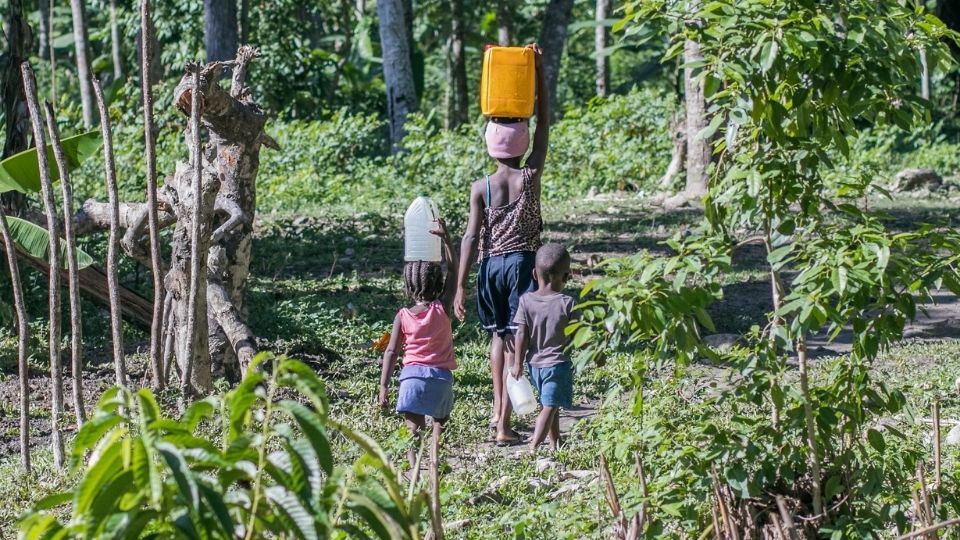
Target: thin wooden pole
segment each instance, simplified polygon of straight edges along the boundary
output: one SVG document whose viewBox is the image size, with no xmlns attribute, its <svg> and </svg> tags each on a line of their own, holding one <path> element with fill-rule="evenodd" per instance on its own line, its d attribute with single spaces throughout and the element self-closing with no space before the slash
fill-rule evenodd
<svg viewBox="0 0 960 540">
<path fill-rule="evenodd" d="M 48 8 L 48 45 L 50 76 L 50 98 L 53 103 L 57 103 L 57 88 L 56 65 L 56 59 L 55 48 L 53 43 L 55 0 L 50 0 Z"/>
<path fill-rule="evenodd" d="M 101 129 L 104 147 L 106 184 L 110 209 L 110 227 L 108 245 L 106 270 L 107 276 L 111 323 L 112 349 L 115 369 L 116 385 L 126 386 L 126 378 L 121 309 L 119 297 L 118 261 L 120 232 L 119 213 L 119 205 L 112 140 L 112 131 L 108 112 L 100 83 L 95 78 L 92 82 L 100 117 Z"/>
<path fill-rule="evenodd" d="M 37 99 L 35 78 L 29 62 L 24 62 L 21 66 L 25 95 L 29 111 L 37 153 L 42 195 L 46 214 L 49 243 L 49 257 L 48 312 L 49 320 L 48 343 L 51 379 L 51 441 L 55 467 L 62 468 L 64 464 L 64 445 L 60 426 L 63 409 L 63 393 L 62 370 L 60 358 L 60 274 L 61 264 L 57 216 L 49 164 L 46 152 L 46 142 L 40 110 Z"/>
<path fill-rule="evenodd" d="M 14 300 L 15 313 L 18 332 L 18 375 L 20 379 L 20 440 L 21 462 L 25 471 L 31 471 L 30 450 L 29 385 L 27 357 L 27 347 L 29 336 L 29 329 L 22 286 L 17 259 L 15 246 L 9 228 L 5 212 L 0 203 L 0 230 L 7 258 Z"/>
<path fill-rule="evenodd" d="M 162 332 L 164 337 L 162 352 L 162 368 L 164 385 L 168 385 L 170 380 L 171 370 L 175 363 L 174 358 L 175 337 L 172 326 L 173 322 L 172 300 L 172 296 L 169 292 L 165 295 L 164 306 L 164 315 L 165 319 Z"/>
<path fill-rule="evenodd" d="M 152 29 L 149 0 L 141 0 L 141 88 L 144 112 L 145 158 L 146 156 L 147 183 L 148 225 L 149 231 L 151 267 L 154 291 L 151 327 L 150 354 L 153 382 L 156 387 L 162 388 L 164 384 L 162 369 L 161 347 L 163 320 L 163 305 L 165 294 L 162 274 L 157 197 L 157 183 L 152 90 L 150 78 L 150 65 L 153 60 L 152 39 Z"/>
<path fill-rule="evenodd" d="M 814 514 L 819 516 L 823 512 L 821 488 L 821 473 L 817 440 L 817 432 L 812 410 L 812 406 L 809 388 L 807 353 L 805 338 L 801 337 L 797 341 L 797 349 L 801 390 L 803 397 L 804 414 L 807 432 L 808 454 L 808 459 L 811 471 L 812 499 Z"/>
<path fill-rule="evenodd" d="M 51 103 L 45 102 L 45 111 L 48 132 L 59 173 L 63 208 L 63 226 L 65 237 L 68 274 L 68 291 L 70 318 L 71 346 L 71 369 L 73 377 L 73 387 L 72 392 L 78 429 L 86 420 L 86 415 L 83 396 L 83 377 L 82 320 L 76 247 L 76 240 L 72 217 L 74 209 L 71 179 L 67 161 L 64 155 L 55 112 Z"/>
<path fill-rule="evenodd" d="M 201 65 L 195 63 L 194 84 L 191 96 L 191 116 L 190 121 L 192 153 L 194 158 L 193 169 L 193 189 L 194 203 L 191 227 L 191 255 L 187 321 L 186 363 L 181 383 L 181 387 L 185 395 L 191 387 L 190 383 L 196 351 L 196 341 L 195 337 L 197 317 L 197 306 L 200 275 L 200 238 L 203 200 L 202 187 L 202 149 L 200 145 L 200 110 L 203 97 L 200 90 L 200 79 Z"/>
<path fill-rule="evenodd" d="M 645 469 L 639 452 L 635 452 L 635 463 L 637 475 L 638 475 L 641 493 L 644 499 L 639 510 L 639 519 L 641 528 L 645 526 L 647 519 L 647 515 L 649 491 L 647 486 Z"/>
<path fill-rule="evenodd" d="M 783 496 L 777 494 L 776 499 L 777 506 L 785 527 L 791 540 L 798 540 L 799 536 L 794 523 L 793 519 L 786 506 L 785 500 Z"/>
<path fill-rule="evenodd" d="M 435 540 L 443 540 L 444 536 L 440 498 L 439 469 L 439 444 L 442 427 L 434 421 L 433 425 L 431 441 L 431 462 L 430 466 L 431 482 L 431 508 L 433 531 Z"/>
<path fill-rule="evenodd" d="M 935 399 L 932 405 L 933 436 L 934 468 L 936 486 L 939 492 L 942 477 L 941 472 L 941 460 L 942 456 L 941 447 L 941 435 L 940 406 L 939 401 Z"/>
<path fill-rule="evenodd" d="M 948 528 L 946 527 L 960 526 L 960 518 L 955 518 L 950 520 L 949 520 L 926 527 L 902 536 L 898 537 L 897 540 L 907 540 L 929 534 L 941 529 Z"/>
<path fill-rule="evenodd" d="M 926 483 L 924 476 L 923 461 L 918 461 L 917 466 L 917 476 L 920 486 L 920 500 L 925 518 L 925 525 L 930 526 L 934 524 L 934 517 L 930 503 Z M 937 536 L 936 532 L 934 531 L 931 536 L 936 540 Z"/>
</svg>

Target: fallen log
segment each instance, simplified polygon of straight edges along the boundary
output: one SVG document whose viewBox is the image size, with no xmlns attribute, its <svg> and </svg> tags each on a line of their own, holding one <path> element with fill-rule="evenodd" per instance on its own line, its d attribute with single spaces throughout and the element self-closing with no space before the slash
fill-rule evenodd
<svg viewBox="0 0 960 540">
<path fill-rule="evenodd" d="M 150 327 L 153 306 L 151 301 L 132 290 L 121 285 L 118 291 L 122 314 L 128 320 L 146 328 Z M 109 309 L 109 290 L 106 273 L 91 265 L 78 272 L 80 290 L 90 299 L 104 306 Z M 49 264 L 41 259 L 34 257 L 18 248 L 17 252 L 18 258 L 37 270 L 43 273 L 49 272 Z M 61 273 L 65 277 L 68 271 L 62 268 Z"/>
</svg>

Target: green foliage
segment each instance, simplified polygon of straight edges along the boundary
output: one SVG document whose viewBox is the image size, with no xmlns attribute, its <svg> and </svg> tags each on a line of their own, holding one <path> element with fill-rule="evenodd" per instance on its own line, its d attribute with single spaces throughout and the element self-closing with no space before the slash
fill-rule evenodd
<svg viewBox="0 0 960 540">
<path fill-rule="evenodd" d="M 41 499 L 21 521 L 21 531 L 28 539 L 55 535 L 82 538 L 230 538 L 272 535 L 305 539 L 347 534 L 395 539 L 418 538 L 426 495 L 414 490 L 404 493 L 385 454 L 369 437 L 329 418 L 324 385 L 309 366 L 286 358 L 269 359 L 261 355 L 238 387 L 224 395 L 195 402 L 176 420 L 165 416 L 150 390 L 112 389 L 105 393 L 92 417 L 78 433 L 71 450 L 71 468 L 84 473 L 74 489 Z M 334 466 L 329 435 L 333 431 L 362 452 L 351 467 Z M 50 510 L 70 503 L 71 519 L 62 524 Z M 262 373 L 267 364 L 271 374 Z"/>
<path fill-rule="evenodd" d="M 13 241 L 27 253 L 34 257 L 49 263 L 50 245 L 50 239 L 47 230 L 26 220 L 8 216 L 7 221 Z M 93 258 L 81 249 L 76 251 L 78 268 L 83 269 L 93 264 Z M 62 267 L 66 268 L 68 264 L 66 254 L 66 244 L 61 244 L 61 257 Z"/>
<path fill-rule="evenodd" d="M 416 114 L 409 120 L 403 153 L 385 158 L 385 123 L 373 115 L 352 115 L 342 109 L 325 122 L 277 122 L 268 129 L 281 145 L 282 152 L 264 150 L 260 169 L 261 209 L 300 210 L 323 204 L 361 211 L 377 206 L 396 213 L 407 206 L 411 193 L 428 192 L 443 208 L 465 208 L 470 183 L 492 169 L 493 163 L 486 153 L 482 137 L 483 124 L 468 124 L 454 131 L 438 129 L 436 118 Z M 668 161 L 671 144 L 668 119 L 673 113 L 673 100 L 669 95 L 648 89 L 593 102 L 571 112 L 551 128 L 551 151 L 543 177 L 544 197 L 548 200 L 563 200 L 584 195 L 592 186 L 602 191 L 651 188 Z"/>
<path fill-rule="evenodd" d="M 601 193 L 625 189 L 650 191 L 655 188 L 655 181 L 666 170 L 672 151 L 671 120 L 676 113 L 675 98 L 670 94 L 652 89 L 633 89 L 627 95 L 594 100 L 584 107 L 571 108 L 562 120 L 551 129 L 551 148 L 544 179 L 544 189 L 547 197 L 564 198 L 580 196 L 595 186 Z"/>
<path fill-rule="evenodd" d="M 0 161 L 0 193 L 8 191 L 16 191 L 24 193 L 41 191 L 41 182 L 36 148 L 31 148 Z M 67 162 L 67 168 L 70 172 L 75 169 L 88 158 L 96 153 L 102 145 L 100 130 L 93 130 L 60 140 L 64 156 Z M 54 159 L 52 145 L 48 144 L 46 151 L 50 169 L 51 181 L 55 182 L 59 180 L 59 169 Z"/>
<path fill-rule="evenodd" d="M 700 327 L 713 331 L 713 323 L 706 311 L 707 306 L 723 294 L 716 280 L 722 272 L 729 269 L 729 256 L 717 251 L 719 246 L 696 242 L 681 244 L 677 238 L 666 243 L 678 253 L 670 257 L 653 257 L 645 252 L 629 258 L 604 260 L 605 276 L 589 281 L 580 294 L 586 300 L 577 307 L 581 310 L 580 319 L 565 330 L 572 338 L 573 346 L 581 349 L 580 364 L 584 365 L 608 352 L 630 352 L 642 359 L 648 352 L 662 365 L 672 361 L 682 364 L 689 363 L 697 353 L 713 358 L 715 354 L 700 342 Z M 646 369 L 640 368 L 637 381 L 641 381 Z"/>
<path fill-rule="evenodd" d="M 734 412 L 729 422 L 718 424 L 707 414 L 682 419 L 688 431 L 703 436 L 690 443 L 693 453 L 678 448 L 674 436 L 682 427 L 669 420 L 646 431 L 645 452 L 674 454 L 692 489 L 709 490 L 709 476 L 717 470 L 742 504 L 777 493 L 800 501 L 802 514 L 819 514 L 825 504 L 834 507 L 815 523 L 821 534 L 864 535 L 881 528 L 906 526 L 911 491 L 904 489 L 921 451 L 914 445 L 891 450 L 896 440 L 871 427 L 878 417 L 900 413 L 904 399 L 870 378 L 867 367 L 883 348 L 902 337 L 904 325 L 941 284 L 955 291 L 958 279 L 953 248 L 957 233 L 925 227 L 915 233 L 891 234 L 876 217 L 855 203 L 876 190 L 876 165 L 851 159 L 850 143 L 864 126 L 896 126 L 904 130 L 925 117 L 927 103 L 914 94 L 920 71 L 918 48 L 924 48 L 933 67 L 948 60 L 947 50 L 938 40 L 956 37 L 934 17 L 892 0 L 847 2 L 827 7 L 801 0 L 781 2 L 707 2 L 694 14 L 681 3 L 641 0 L 628 3 L 622 25 L 650 25 L 672 36 L 665 60 L 680 57 L 687 39 L 698 41 L 705 60 L 693 66 L 704 85 L 711 121 L 698 136 L 712 141 L 716 157 L 701 230 L 671 246 L 677 255 L 654 262 L 644 256 L 627 265 L 614 260 L 596 288 L 583 322 L 570 326 L 578 345 L 594 358 L 605 350 L 630 352 L 638 415 L 642 413 L 647 358 L 670 359 L 682 368 L 696 350 L 708 359 L 718 356 L 698 343 L 698 325 L 712 331 L 712 321 L 698 316 L 717 295 L 716 279 L 729 265 L 735 237 L 752 235 L 765 243 L 771 279 L 779 290 L 766 326 L 741 337 L 744 347 L 719 355 L 739 371 L 739 377 L 717 398 Z M 805 339 L 826 328 L 835 336 L 850 324 L 856 335 L 850 358 L 836 361 L 826 383 L 808 389 Z M 708 516 L 702 504 L 688 506 L 684 498 L 665 511 L 698 531 Z M 800 385 L 785 385 L 787 353 L 796 345 L 801 357 Z M 701 282 L 688 283 L 691 270 Z M 788 274 L 793 281 L 780 288 Z"/>
<path fill-rule="evenodd" d="M 763 367 L 771 359 L 742 349 L 728 356 L 729 369 L 703 368 L 680 369 L 676 376 L 647 379 L 638 390 L 643 394 L 642 409 L 633 412 L 618 405 L 615 392 L 586 432 L 608 458 L 631 466 L 636 452 L 644 459 L 650 496 L 642 496 L 632 468 L 625 466 L 618 487 L 628 516 L 645 501 L 653 521 L 644 532 L 648 537 L 700 535 L 712 524 L 708 502 L 713 495 L 712 475 L 715 470 L 721 484 L 731 489 L 750 511 L 764 513 L 770 492 L 784 495 L 792 512 L 798 503 L 809 503 L 803 398 L 794 373 L 779 374 L 783 383 L 780 423 L 773 424 L 766 406 L 770 372 Z M 916 467 L 928 454 L 928 429 L 919 418 L 927 403 L 915 397 L 909 402 L 904 392 L 912 384 L 904 372 L 914 368 L 906 366 L 895 375 L 844 357 L 826 360 L 814 370 L 810 392 L 816 404 L 818 428 L 828 445 L 822 446 L 825 499 L 834 520 L 821 534 L 839 533 L 842 538 L 868 537 L 880 529 L 908 533 Z M 943 482 L 929 496 L 940 497 L 942 508 L 953 509 L 959 503 L 955 474 L 945 474 Z M 614 359 L 615 371 L 625 372 L 624 383 L 631 387 L 629 358 Z"/>
</svg>

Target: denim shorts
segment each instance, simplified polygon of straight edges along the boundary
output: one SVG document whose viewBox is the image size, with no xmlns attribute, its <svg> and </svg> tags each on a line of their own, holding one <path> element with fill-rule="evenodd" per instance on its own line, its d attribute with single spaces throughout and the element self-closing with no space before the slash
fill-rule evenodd
<svg viewBox="0 0 960 540">
<path fill-rule="evenodd" d="M 564 362 L 548 367 L 530 367 L 530 378 L 539 395 L 541 405 L 545 407 L 559 407 L 567 409 L 572 408 L 573 386 L 573 370 L 571 362 Z"/>
<path fill-rule="evenodd" d="M 398 413 L 410 413 L 442 420 L 449 417 L 453 408 L 454 398 L 453 388 L 454 380 L 451 370 L 416 365 L 404 366 L 399 377 L 400 383 L 396 409 Z"/>
<path fill-rule="evenodd" d="M 478 289 L 477 299 L 479 318 L 484 330 L 502 335 L 515 333 L 517 326 L 514 321 L 520 298 L 524 293 L 536 290 L 537 286 L 533 276 L 535 264 L 535 251 L 522 251 L 489 257 L 481 261 L 477 279 Z"/>
</svg>

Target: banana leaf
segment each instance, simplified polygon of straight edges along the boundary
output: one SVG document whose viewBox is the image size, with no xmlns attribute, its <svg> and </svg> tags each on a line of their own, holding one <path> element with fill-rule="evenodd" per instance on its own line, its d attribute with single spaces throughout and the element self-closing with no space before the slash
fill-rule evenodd
<svg viewBox="0 0 960 540">
<path fill-rule="evenodd" d="M 0 193 L 11 191 L 28 192 L 37 192 L 41 191 L 39 169 L 36 148 L 31 148 L 0 161 Z M 68 170 L 74 170 L 85 160 L 97 152 L 102 145 L 101 131 L 96 129 L 67 138 L 61 141 L 67 163 Z M 56 166 L 51 145 L 47 145 L 46 149 L 51 171 L 51 178 L 53 182 L 59 180 L 59 172 Z"/>
<path fill-rule="evenodd" d="M 7 220 L 13 241 L 31 256 L 49 262 L 49 236 L 47 230 L 31 222 L 14 217 L 8 216 Z M 83 269 L 93 264 L 93 257 L 78 248 L 77 253 L 78 269 Z M 63 268 L 67 269 L 66 250 L 65 241 L 61 240 L 61 259 Z"/>
</svg>

